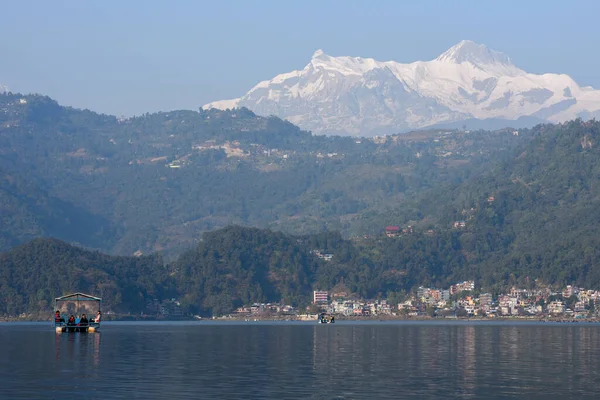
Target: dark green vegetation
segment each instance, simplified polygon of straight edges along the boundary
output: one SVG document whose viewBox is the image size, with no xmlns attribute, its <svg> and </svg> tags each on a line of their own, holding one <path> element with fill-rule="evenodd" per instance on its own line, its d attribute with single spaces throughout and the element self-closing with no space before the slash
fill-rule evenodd
<svg viewBox="0 0 600 400">
<path fill-rule="evenodd" d="M 0 227 L 0 249 L 5 249 L 31 239 L 42 236 L 60 237 L 65 240 L 76 243 L 81 241 L 85 245 L 93 247 L 100 247 L 112 238 L 116 232 L 111 227 L 110 222 L 82 208 L 56 197 L 50 195 L 31 177 L 25 179 L 17 174 L 4 172 L 0 168 Z"/>
<path fill-rule="evenodd" d="M 299 304 L 308 303 L 312 289 L 330 289 L 343 282 L 348 291 L 364 297 L 399 297 L 421 284 L 443 287 L 460 280 L 473 279 L 488 291 L 514 285 L 533 285 L 536 279 L 556 285 L 575 284 L 591 288 L 600 288 L 598 225 L 600 221 L 600 123 L 575 121 L 559 125 L 541 125 L 529 130 L 486 132 L 434 131 L 413 133 L 376 140 L 312 136 L 279 119 L 258 117 L 246 110 L 198 112 L 186 111 L 153 114 L 127 120 L 61 107 L 47 97 L 0 95 L 0 246 L 5 249 L 38 236 L 52 236 L 87 247 L 118 254 L 163 252 L 172 262 L 165 265 L 159 258 L 111 257 L 66 246 L 43 246 L 36 241 L 0 256 L 2 294 L 9 292 L 12 303 L 0 303 L 4 313 L 22 312 L 73 288 L 98 292 L 96 274 L 113 283 L 113 307 L 135 311 L 147 300 L 178 297 L 190 311 L 220 313 L 253 301 L 284 301 Z M 41 276 L 62 276 L 80 271 L 75 286 L 52 284 L 45 279 L 27 281 L 30 270 Z M 398 225 L 407 232 L 395 238 L 382 237 L 385 225 Z M 206 234 L 200 243 L 201 233 L 233 224 L 270 228 L 284 233 L 261 229 L 232 227 Z M 332 262 L 319 259 L 310 250 L 334 254 Z M 35 253 L 56 252 L 55 258 Z"/>
<path fill-rule="evenodd" d="M 340 231 L 346 236 L 379 233 L 385 224 L 398 224 L 424 219 L 416 200 L 430 189 L 449 182 L 458 183 L 488 164 L 490 160 L 527 141 L 527 135 L 514 137 L 509 133 L 461 133 L 429 132 L 391 137 L 384 143 L 349 138 L 314 136 L 276 118 L 259 117 L 246 110 L 158 113 L 125 120 L 61 106 L 47 97 L 0 94 L 0 202 L 6 222 L 0 250 L 41 235 L 55 237 L 114 254 L 130 255 L 139 250 L 146 254 L 159 250 L 169 258 L 194 244 L 202 232 L 233 224 L 269 228 L 299 234 L 331 230 Z"/>
<path fill-rule="evenodd" d="M 155 255 L 144 257 L 118 257 L 105 255 L 98 252 L 85 250 L 54 239 L 36 239 L 26 244 L 15 248 L 8 252 L 0 253 L 0 315 L 14 316 L 24 312 L 50 311 L 55 297 L 78 291 L 102 295 L 106 305 L 113 310 L 123 312 L 138 312 L 144 310 L 147 301 L 156 298 L 164 298 L 169 295 L 170 285 L 169 274 L 161 258 Z"/>
<path fill-rule="evenodd" d="M 400 239 L 373 239 L 355 243 L 344 239 L 337 233 L 325 233 L 299 237 L 273 231 L 233 226 L 205 234 L 202 242 L 194 249 L 184 253 L 174 262 L 165 265 L 160 257 L 116 257 L 81 249 L 54 239 L 37 239 L 0 255 L 0 315 L 17 315 L 24 312 L 50 311 L 53 298 L 66 293 L 81 291 L 103 296 L 105 310 L 139 313 L 145 311 L 147 304 L 155 300 L 161 301 L 175 297 L 181 300 L 185 311 L 203 314 L 220 314 L 230 312 L 237 307 L 257 302 L 281 302 L 294 305 L 309 305 L 312 299 L 312 290 L 339 288 L 356 296 L 397 298 L 417 283 L 430 280 L 429 275 L 459 269 L 459 262 L 445 268 L 435 254 L 443 244 L 437 239 L 413 236 L 407 241 Z M 334 254 L 333 260 L 327 261 L 319 258 L 313 250 Z M 432 264 L 424 269 L 420 263 L 426 259 Z M 418 247 L 423 247 L 423 251 L 413 251 Z M 436 279 L 438 283 L 448 279 Z"/>
</svg>

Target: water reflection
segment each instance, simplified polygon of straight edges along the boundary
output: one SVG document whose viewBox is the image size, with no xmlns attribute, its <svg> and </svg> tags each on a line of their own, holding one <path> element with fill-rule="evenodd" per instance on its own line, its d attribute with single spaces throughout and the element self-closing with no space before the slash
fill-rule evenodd
<svg viewBox="0 0 600 400">
<path fill-rule="evenodd" d="M 397 326 L 385 326 L 313 327 L 312 362 L 316 376 L 324 377 L 326 382 L 344 382 L 344 387 L 351 390 L 354 395 L 368 395 L 379 397 L 393 397 L 398 393 L 409 393 L 429 397 L 453 395 L 463 397 L 554 396 L 562 392 L 566 397 L 600 395 L 600 377 L 598 373 L 600 350 L 600 329 L 596 326 L 462 326 L 458 325 L 438 326 Z M 360 377 L 349 382 L 348 377 Z"/>
<path fill-rule="evenodd" d="M 519 324 L 515 325 L 412 324 L 252 324 L 246 325 L 197 323 L 165 325 L 153 324 L 107 324 L 99 334 L 56 334 L 47 327 L 16 325 L 0 326 L 0 351 L 7 356 L 0 359 L 0 380 L 14 382 L 3 393 L 9 398 L 81 397 L 86 398 L 130 397 L 135 398 L 361 398 L 449 398 L 558 397 L 578 398 L 600 396 L 600 327 L 591 325 L 572 326 Z"/>
</svg>

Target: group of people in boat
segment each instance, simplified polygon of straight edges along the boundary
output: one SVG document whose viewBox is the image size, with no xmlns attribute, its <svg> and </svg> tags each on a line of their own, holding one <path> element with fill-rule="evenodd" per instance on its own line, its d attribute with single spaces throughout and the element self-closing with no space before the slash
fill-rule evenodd
<svg viewBox="0 0 600 400">
<path fill-rule="evenodd" d="M 321 313 L 318 318 L 319 323 L 335 323 L 335 317 L 332 315 L 327 314 L 325 313 Z"/>
<path fill-rule="evenodd" d="M 88 319 L 85 313 L 82 314 L 81 317 L 71 314 L 67 321 L 62 317 L 59 310 L 56 310 L 55 315 L 55 325 L 61 326 L 66 325 L 68 331 L 87 331 L 88 326 L 92 323 L 99 324 L 101 319 L 101 311 L 98 311 L 95 318 Z"/>
</svg>

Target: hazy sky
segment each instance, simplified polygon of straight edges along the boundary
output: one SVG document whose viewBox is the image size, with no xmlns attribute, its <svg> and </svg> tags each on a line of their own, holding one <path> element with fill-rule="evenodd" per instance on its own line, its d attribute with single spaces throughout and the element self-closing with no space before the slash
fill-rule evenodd
<svg viewBox="0 0 600 400">
<path fill-rule="evenodd" d="M 315 49 L 321 48 L 328 54 L 358 56 L 403 62 L 432 59 L 462 39 L 470 39 L 507 54 L 517 66 L 534 73 L 552 72 L 570 74 L 580 85 L 600 88 L 600 25 L 598 21 L 600 1 L 434 1 L 414 0 L 328 1 L 324 0 L 282 1 L 168 0 L 90 1 L 3 0 L 0 10 L 0 83 L 15 91 L 47 94 L 66 105 L 119 115 L 137 115 L 147 112 L 185 108 L 194 109 L 210 101 L 239 97 L 261 80 L 270 79 L 276 74 L 305 67 Z"/>
</svg>

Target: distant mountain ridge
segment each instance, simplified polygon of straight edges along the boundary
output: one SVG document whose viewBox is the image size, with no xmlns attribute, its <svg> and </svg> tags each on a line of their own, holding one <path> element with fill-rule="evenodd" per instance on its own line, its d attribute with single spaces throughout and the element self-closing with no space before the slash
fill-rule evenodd
<svg viewBox="0 0 600 400">
<path fill-rule="evenodd" d="M 600 91 L 589 87 L 580 87 L 569 75 L 548 73 L 539 75 L 526 72 L 514 65 L 507 55 L 468 40 L 463 40 L 433 60 L 404 64 L 393 61 L 380 62 L 370 58 L 340 56 L 335 58 L 318 49 L 303 69 L 278 75 L 271 80 L 260 82 L 246 94 L 237 99 L 217 101 L 204 105 L 204 109 L 216 108 L 221 109 L 245 107 L 260 115 L 273 115 L 286 119 L 302 128 L 317 133 L 371 136 L 469 120 L 507 120 L 506 125 L 520 117 L 532 117 L 532 121 L 562 122 L 574 118 L 592 119 L 600 116 Z"/>
</svg>

